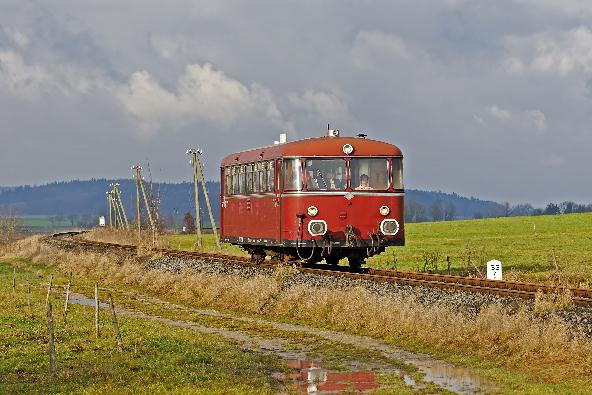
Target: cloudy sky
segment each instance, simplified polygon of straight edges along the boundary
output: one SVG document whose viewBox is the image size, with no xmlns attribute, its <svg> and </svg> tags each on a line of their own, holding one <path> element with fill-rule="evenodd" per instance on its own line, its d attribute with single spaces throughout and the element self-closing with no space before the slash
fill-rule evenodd
<svg viewBox="0 0 592 395">
<path fill-rule="evenodd" d="M 394 143 L 405 151 L 406 187 L 453 192 L 515 203 L 527 201 L 537 204 L 568 199 L 591 203 L 592 95 L 592 2 L 571 0 L 469 1 L 458 0 L 416 1 L 186 1 L 53 1 L 1 0 L 0 9 L 0 186 L 79 178 L 131 176 L 130 165 L 149 160 L 156 178 L 172 181 L 192 179 L 185 151 L 189 147 L 203 148 L 209 177 L 216 177 L 219 160 L 228 152 L 269 144 L 285 129 L 291 139 L 322 135 L 328 122 L 348 135 L 363 130 L 371 137 Z"/>
</svg>

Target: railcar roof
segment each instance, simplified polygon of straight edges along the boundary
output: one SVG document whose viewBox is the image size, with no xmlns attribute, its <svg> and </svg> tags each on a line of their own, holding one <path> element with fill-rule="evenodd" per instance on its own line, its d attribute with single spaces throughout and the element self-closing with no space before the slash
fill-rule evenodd
<svg viewBox="0 0 592 395">
<path fill-rule="evenodd" d="M 387 156 L 401 156 L 402 152 L 397 146 L 380 141 L 356 137 L 336 137 L 322 136 L 324 137 L 309 138 L 276 145 L 247 150 L 231 154 L 224 158 L 222 162 L 222 166 L 238 163 L 250 162 L 288 156 L 302 156 L 306 157 L 317 156 L 345 156 L 343 152 L 343 145 L 350 144 L 354 147 L 354 151 L 349 157 L 382 155 Z"/>
</svg>

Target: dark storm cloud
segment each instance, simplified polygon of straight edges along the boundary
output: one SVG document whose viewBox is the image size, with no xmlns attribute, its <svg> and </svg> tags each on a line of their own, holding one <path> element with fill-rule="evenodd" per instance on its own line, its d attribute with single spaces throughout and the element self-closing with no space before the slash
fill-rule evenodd
<svg viewBox="0 0 592 395">
<path fill-rule="evenodd" d="M 131 164 L 149 159 L 165 180 L 187 179 L 185 148 L 196 145 L 205 149 L 209 177 L 217 177 L 217 163 L 227 152 L 270 143 L 285 129 L 293 138 L 320 135 L 328 122 L 347 133 L 365 129 L 371 136 L 401 145 L 406 155 L 406 178 L 408 187 L 438 189 L 500 200 L 542 202 L 566 198 L 590 201 L 592 186 L 579 182 L 587 177 L 590 117 L 590 74 L 592 70 L 592 32 L 589 22 L 592 10 L 581 2 L 513 1 L 494 2 L 453 0 L 406 2 L 378 1 L 230 2 L 208 1 L 140 2 L 92 2 L 58 1 L 42 7 L 38 2 L 7 1 L 0 5 L 0 115 L 3 120 L 0 165 L 0 186 L 60 179 L 127 175 Z"/>
</svg>

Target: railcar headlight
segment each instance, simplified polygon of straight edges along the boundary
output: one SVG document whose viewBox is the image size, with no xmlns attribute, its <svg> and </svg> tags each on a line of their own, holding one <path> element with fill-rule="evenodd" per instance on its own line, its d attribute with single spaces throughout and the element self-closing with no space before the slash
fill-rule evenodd
<svg viewBox="0 0 592 395">
<path fill-rule="evenodd" d="M 384 205 L 380 207 L 379 211 L 382 216 L 387 216 L 390 212 L 390 208 L 388 206 Z"/>
<path fill-rule="evenodd" d="M 348 155 L 352 154 L 354 150 L 354 147 L 350 144 L 345 144 L 342 149 L 345 154 Z"/>
<path fill-rule="evenodd" d="M 399 229 L 399 225 L 397 221 L 393 219 L 385 219 L 381 222 L 380 226 L 381 232 L 385 235 L 395 235 L 398 233 Z"/>
<path fill-rule="evenodd" d="M 323 220 L 313 220 L 308 223 L 308 232 L 313 236 L 317 236 L 324 235 L 327 231 L 327 225 L 325 221 Z"/>
<path fill-rule="evenodd" d="M 309 206 L 307 210 L 309 216 L 313 217 L 317 215 L 318 213 L 318 208 L 315 206 Z"/>
</svg>

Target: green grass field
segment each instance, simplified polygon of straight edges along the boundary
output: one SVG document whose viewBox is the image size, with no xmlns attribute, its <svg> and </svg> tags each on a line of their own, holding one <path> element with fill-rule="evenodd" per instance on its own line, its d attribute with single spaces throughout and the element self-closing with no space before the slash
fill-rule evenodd
<svg viewBox="0 0 592 395">
<path fill-rule="evenodd" d="M 450 257 L 451 267 L 451 274 L 485 273 L 486 262 L 491 259 L 502 260 L 505 278 L 529 281 L 546 281 L 560 277 L 562 281 L 573 285 L 592 286 L 592 213 L 579 214 L 527 217 L 514 217 L 476 220 L 406 224 L 406 247 L 389 247 L 385 253 L 367 260 L 368 266 L 406 270 L 448 273 L 446 256 Z M 168 237 L 172 247 L 177 248 L 192 249 L 195 241 L 195 235 L 176 235 Z M 213 235 L 205 235 L 204 247 L 205 251 L 215 251 Z M 240 249 L 234 246 L 223 246 L 223 253 L 246 255 Z"/>
<path fill-rule="evenodd" d="M 64 284 L 67 277 L 46 266 L 34 265 L 38 274 L 16 269 L 16 292 L 12 292 L 13 264 L 19 265 L 18 261 L 0 261 L 0 347 L 2 354 L 0 361 L 0 393 L 85 393 L 89 394 L 126 393 L 223 393 L 227 394 L 276 393 L 285 385 L 273 378 L 273 372 L 285 371 L 284 362 L 279 358 L 246 351 L 213 335 L 198 334 L 194 331 L 129 317 L 120 320 L 126 350 L 118 353 L 109 311 L 101 311 L 101 337 L 96 339 L 94 333 L 94 313 L 91 307 L 70 304 L 66 322 L 63 315 L 63 295 L 56 292 L 50 299 L 53 304 L 55 329 L 57 374 L 54 378 L 50 376 L 47 327 L 44 305 L 48 274 L 54 273 L 54 284 Z M 27 307 L 27 284 L 31 285 L 32 308 Z M 31 268 L 31 262 L 21 263 Z"/>
<path fill-rule="evenodd" d="M 73 227 L 71 220 L 65 216 L 35 215 L 30 215 L 17 218 L 20 226 L 29 233 L 45 232 L 57 229 L 69 228 L 76 227 L 79 221 L 75 221 Z"/>
</svg>

